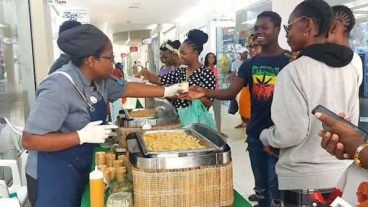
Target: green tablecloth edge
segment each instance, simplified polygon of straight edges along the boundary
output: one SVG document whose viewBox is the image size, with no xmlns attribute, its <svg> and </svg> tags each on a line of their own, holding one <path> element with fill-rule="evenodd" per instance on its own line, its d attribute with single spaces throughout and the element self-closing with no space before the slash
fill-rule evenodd
<svg viewBox="0 0 368 207">
<path fill-rule="evenodd" d="M 81 207 L 90 207 L 90 198 L 89 187 L 89 183 L 88 183 L 85 188 L 82 195 L 81 203 Z M 94 150 L 94 151 L 93 155 L 95 155 L 96 152 L 104 151 L 106 152 L 110 150 L 111 149 L 102 148 L 101 146 L 97 145 Z M 92 160 L 91 171 L 94 170 L 95 166 L 95 156 L 93 156 L 93 161 Z"/>
</svg>

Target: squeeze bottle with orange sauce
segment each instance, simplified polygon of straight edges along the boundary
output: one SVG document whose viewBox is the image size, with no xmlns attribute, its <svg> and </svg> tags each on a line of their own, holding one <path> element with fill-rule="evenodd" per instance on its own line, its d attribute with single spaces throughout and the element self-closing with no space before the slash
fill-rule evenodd
<svg viewBox="0 0 368 207">
<path fill-rule="evenodd" d="M 94 172 L 93 170 L 89 175 L 90 191 L 90 207 L 104 207 L 104 183 L 103 172 L 99 170 L 98 169 L 96 165 Z"/>
</svg>

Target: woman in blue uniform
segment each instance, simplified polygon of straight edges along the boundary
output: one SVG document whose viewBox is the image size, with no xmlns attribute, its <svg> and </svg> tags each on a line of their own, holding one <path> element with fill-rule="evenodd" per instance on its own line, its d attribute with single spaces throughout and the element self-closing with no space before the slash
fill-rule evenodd
<svg viewBox="0 0 368 207">
<path fill-rule="evenodd" d="M 106 118 L 106 101 L 112 102 L 121 97 L 164 97 L 172 96 L 177 92 L 178 86 L 165 87 L 151 86 L 138 83 L 129 83 L 111 78 L 111 73 L 113 69 L 114 58 L 111 40 L 101 31 L 92 25 L 86 24 L 72 28 L 61 33 L 58 39 L 58 45 L 62 51 L 70 56 L 71 61 L 56 72 L 45 78 L 38 88 L 36 102 L 27 119 L 22 142 L 24 147 L 30 151 L 26 168 L 29 196 L 33 207 L 75 207 L 80 206 L 82 191 L 87 182 L 91 164 L 94 144 L 103 142 L 111 134 L 111 130 L 115 126 L 101 125 Z"/>
</svg>

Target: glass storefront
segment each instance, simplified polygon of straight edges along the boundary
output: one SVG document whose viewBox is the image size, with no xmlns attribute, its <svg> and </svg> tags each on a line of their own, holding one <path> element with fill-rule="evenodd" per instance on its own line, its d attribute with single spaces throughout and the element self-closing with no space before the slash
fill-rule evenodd
<svg viewBox="0 0 368 207">
<path fill-rule="evenodd" d="M 35 97 L 35 81 L 32 48 L 32 44 L 29 9 L 29 1 L 23 0 L 0 0 L 0 117 L 6 117 L 12 122 L 18 124 L 23 125 L 26 117 L 30 111 L 30 107 L 34 101 Z"/>
</svg>

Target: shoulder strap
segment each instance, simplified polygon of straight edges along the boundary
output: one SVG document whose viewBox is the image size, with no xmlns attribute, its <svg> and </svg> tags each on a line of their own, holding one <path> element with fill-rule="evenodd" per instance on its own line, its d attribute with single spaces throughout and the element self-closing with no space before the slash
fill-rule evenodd
<svg viewBox="0 0 368 207">
<path fill-rule="evenodd" d="M 70 74 L 67 73 L 63 71 L 55 71 L 55 72 L 45 77 L 42 81 L 42 82 L 48 78 L 49 77 L 55 74 L 59 74 L 62 75 L 68 79 L 72 84 L 76 90 L 80 95 L 86 104 L 90 107 L 91 111 L 94 111 L 94 107 L 90 104 L 85 96 L 81 91 L 76 85 L 73 79 L 70 75 Z"/>
<path fill-rule="evenodd" d="M 52 74 L 60 74 L 66 77 L 73 85 L 73 86 L 77 87 L 76 86 L 71 76 L 67 73 L 63 71 L 57 71 Z"/>
</svg>

